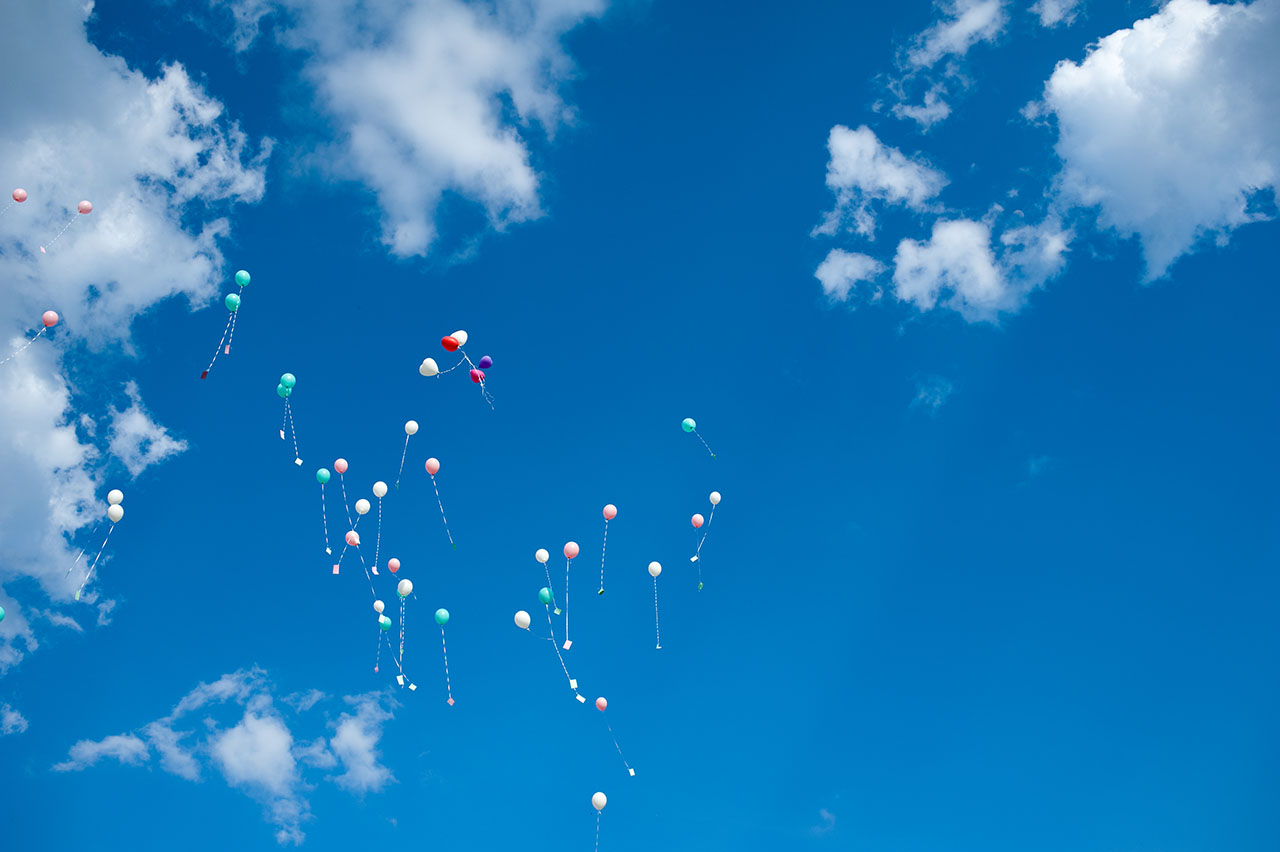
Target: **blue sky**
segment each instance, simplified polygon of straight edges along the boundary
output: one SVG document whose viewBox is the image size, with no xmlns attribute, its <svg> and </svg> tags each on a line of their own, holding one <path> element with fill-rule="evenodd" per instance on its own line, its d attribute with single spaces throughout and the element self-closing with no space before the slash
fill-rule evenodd
<svg viewBox="0 0 1280 852">
<path fill-rule="evenodd" d="M 340 848 L 430 843 L 460 849 L 592 849 L 592 792 L 606 791 L 600 850 L 1264 850 L 1278 846 L 1277 629 L 1276 364 L 1275 184 L 1280 165 L 1274 0 L 1232 5 L 970 0 L 844 8 L 586 0 L 367 2 L 96 3 L 54 2 L 0 12 L 6 69 L 0 179 L 31 194 L 0 217 L 0 267 L 13 286 L 1 314 L 8 354 L 52 306 L 64 322 L 0 370 L 0 497 L 0 760 L 6 768 L 6 838 L 16 848 Z M 375 619 L 358 561 L 331 576 L 313 471 L 345 456 L 350 500 L 395 477 L 408 418 L 419 420 L 400 489 L 386 497 L 382 548 L 412 581 L 404 655 L 416 692 L 373 670 Z M 550 647 L 512 625 L 520 608 L 544 631 L 535 548 L 548 548 L 559 597 L 564 541 L 582 544 L 572 575 L 572 646 L 564 659 L 589 702 L 600 694 L 636 778 L 627 777 L 598 711 L 575 702 Z M 472 357 L 491 354 L 492 412 L 462 374 L 423 379 L 416 367 L 459 327 Z M 124 489 L 126 514 L 81 602 L 65 569 L 97 531 L 111 487 Z M 227 315 L 220 302 L 237 268 L 251 270 L 231 354 L 199 381 Z M 302 469 L 278 438 L 281 372 L 291 371 Z M 703 552 L 704 590 L 688 560 L 711 489 L 724 493 Z M 431 455 L 458 550 L 450 550 L 422 462 Z M 46 256 L 37 251 L 82 196 L 95 202 Z M 596 595 L 604 503 L 612 502 L 606 595 Z M 432 610 L 448 607 L 449 708 Z M 661 651 L 654 650 L 650 560 L 660 560 Z M 343 532 L 337 479 L 326 488 L 331 538 Z M 692 415 L 717 459 L 678 426 Z M 377 589 L 396 618 L 393 584 L 384 570 Z"/>
</svg>

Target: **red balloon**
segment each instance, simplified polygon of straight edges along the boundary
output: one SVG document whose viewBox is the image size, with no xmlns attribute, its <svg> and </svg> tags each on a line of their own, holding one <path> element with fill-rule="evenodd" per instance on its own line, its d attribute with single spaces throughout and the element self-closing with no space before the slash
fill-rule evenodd
<svg viewBox="0 0 1280 852">
<path fill-rule="evenodd" d="M 452 352 L 457 350 L 459 347 L 459 341 L 454 337 L 450 335 L 442 338 L 441 343 L 442 347 L 448 351 Z"/>
<path fill-rule="evenodd" d="M 477 369 L 471 369 L 470 374 L 471 378 L 474 383 L 479 383 L 483 381 L 486 375 L 481 371 Z"/>
</svg>

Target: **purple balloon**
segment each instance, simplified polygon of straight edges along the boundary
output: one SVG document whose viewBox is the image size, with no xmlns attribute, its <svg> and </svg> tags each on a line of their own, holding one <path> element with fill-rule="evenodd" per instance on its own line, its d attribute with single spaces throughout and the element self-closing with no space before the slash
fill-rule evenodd
<svg viewBox="0 0 1280 852">
<path fill-rule="evenodd" d="M 478 364 L 480 369 L 487 369 L 491 367 L 493 363 L 492 357 L 485 355 L 480 360 Z"/>
</svg>

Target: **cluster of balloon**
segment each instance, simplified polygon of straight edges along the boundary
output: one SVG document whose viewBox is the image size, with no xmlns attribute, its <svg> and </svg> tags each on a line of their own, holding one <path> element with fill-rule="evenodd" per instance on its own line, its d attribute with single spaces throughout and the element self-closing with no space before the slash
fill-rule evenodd
<svg viewBox="0 0 1280 852">
<path fill-rule="evenodd" d="M 230 314 L 221 339 L 209 364 L 201 375 L 201 379 L 206 379 L 220 353 L 229 354 L 239 308 L 241 304 L 244 288 L 248 286 L 251 280 L 250 274 L 244 270 L 240 270 L 235 273 L 234 280 L 240 291 L 227 294 L 223 302 Z"/>
<path fill-rule="evenodd" d="M 658 596 L 658 588 L 657 579 L 663 569 L 658 561 L 649 562 L 648 571 L 654 582 L 655 629 L 656 645 L 656 649 L 661 649 L 660 638 Z"/>
<path fill-rule="evenodd" d="M 551 583 L 548 564 L 549 560 L 549 552 L 544 549 L 538 549 L 535 553 L 535 558 L 539 563 L 543 564 L 548 586 L 547 587 L 548 594 L 551 594 L 549 590 Z M 543 603 L 549 603 L 554 610 L 554 615 L 560 615 L 562 611 L 555 603 L 553 597 Z"/>
<path fill-rule="evenodd" d="M 602 696 L 596 699 L 595 706 L 604 716 L 607 728 L 613 740 L 616 749 L 630 776 L 635 777 L 635 771 L 626 760 L 619 745 L 616 735 L 613 731 L 606 712 L 608 701 Z"/>
<path fill-rule="evenodd" d="M 74 597 L 78 601 L 96 566 L 104 551 L 117 523 L 121 520 L 124 514 L 122 503 L 124 496 L 122 491 L 118 489 L 112 489 L 108 494 L 108 501 L 107 518 L 110 523 L 107 534 Z"/>
<path fill-rule="evenodd" d="M 3 216 L 10 208 L 27 200 L 28 195 L 26 190 L 21 188 L 15 188 L 11 194 L 11 201 L 2 209 L 0 209 L 0 216 Z"/>
<path fill-rule="evenodd" d="M 566 651 L 571 648 L 572 643 L 569 637 L 569 576 L 572 559 L 576 557 L 580 551 L 579 546 L 576 542 L 570 541 L 564 545 L 563 551 L 566 558 L 566 573 L 564 598 L 565 602 L 564 612 L 565 618 L 565 641 L 563 647 Z"/>
<path fill-rule="evenodd" d="M 41 253 L 47 253 L 47 248 L 50 248 L 69 228 L 75 222 L 76 216 L 74 213 L 68 221 L 55 237 L 46 244 L 39 246 Z M 93 209 L 93 205 L 87 200 L 82 200 L 77 205 L 77 214 L 82 215 L 87 215 L 91 213 Z M 23 201 L 26 197 L 26 191 L 18 189 L 14 191 L 13 198 L 17 201 Z M 21 198 L 17 197 L 19 193 L 23 194 Z"/>
<path fill-rule="evenodd" d="M 278 431 L 281 441 L 286 440 L 285 429 L 287 425 L 292 437 L 295 454 L 295 465 L 303 466 L 303 461 L 299 456 L 294 423 L 292 416 L 289 398 L 296 384 L 296 377 L 291 373 L 285 372 L 280 378 L 277 389 L 277 393 L 284 401 L 284 411 L 281 429 Z"/>
<path fill-rule="evenodd" d="M 447 651 L 444 628 L 450 618 L 450 613 L 445 608 L 440 608 L 435 613 L 434 617 L 436 622 L 441 627 L 442 643 L 442 653 L 446 680 L 447 700 L 447 704 L 452 707 L 455 703 L 451 693 L 451 684 L 448 666 Z M 402 581 L 400 586 L 403 586 L 407 581 Z"/>
<path fill-rule="evenodd" d="M 596 835 L 595 844 L 597 851 L 599 847 L 600 822 L 601 814 L 607 803 L 607 798 L 603 792 L 597 792 L 593 794 L 591 802 L 597 813 L 596 818 Z"/>
<path fill-rule="evenodd" d="M 456 545 L 453 540 L 450 532 L 435 478 L 436 473 L 440 471 L 440 463 L 436 458 L 432 457 L 427 459 L 425 463 L 425 469 L 431 479 L 434 491 L 437 498 L 439 508 L 446 533 L 452 548 L 456 550 Z"/>
<path fill-rule="evenodd" d="M 609 521 L 616 517 L 617 513 L 617 508 L 612 504 L 608 504 L 603 508 L 604 526 L 604 534 L 602 544 L 602 558 L 599 595 L 604 595 L 605 558 L 607 546 L 607 534 Z"/>
<path fill-rule="evenodd" d="M 698 544 L 695 555 L 691 557 L 690 561 L 698 564 L 698 590 L 702 590 L 703 586 L 701 570 L 700 553 L 707 536 L 711 523 L 714 518 L 715 509 L 721 501 L 721 494 L 717 491 L 712 491 L 709 496 L 709 501 L 713 507 L 709 517 L 706 521 L 706 527 Z M 695 530 L 703 526 L 703 518 L 701 514 L 694 514 L 691 521 Z"/>
<path fill-rule="evenodd" d="M 327 511 L 325 503 L 325 494 L 324 487 L 329 481 L 331 477 L 330 471 L 325 468 L 320 468 L 315 472 L 316 479 L 320 486 L 322 506 L 322 518 L 325 540 L 325 553 L 331 555 L 332 551 L 330 545 L 327 524 Z M 339 573 L 339 566 L 334 563 L 333 568 L 333 574 Z"/>
<path fill-rule="evenodd" d="M 0 361 L 0 366 L 23 352 L 29 347 L 47 331 L 58 323 L 59 319 L 59 315 L 53 310 L 48 310 L 43 313 L 42 318 L 42 327 L 37 331 L 36 335 L 29 340 L 21 347 Z"/>
<path fill-rule="evenodd" d="M 457 352 L 461 354 L 461 359 L 451 367 L 441 370 L 435 359 L 428 357 L 424 359 L 419 368 L 420 375 L 427 377 L 436 377 L 453 371 L 465 363 L 470 367 L 470 377 L 473 382 L 479 385 L 483 396 L 492 409 L 493 405 L 493 398 L 488 392 L 485 384 L 486 378 L 485 371 L 493 365 L 493 359 L 487 355 L 481 357 L 478 363 L 473 363 L 463 349 L 469 337 L 463 329 L 441 338 L 441 345 L 448 352 Z"/>
<path fill-rule="evenodd" d="M 551 593 L 549 588 L 544 587 L 538 591 L 538 599 L 544 606 L 548 622 L 550 637 L 542 637 L 550 642 L 557 656 L 570 687 L 578 701 L 585 704 L 586 698 L 579 693 L 577 680 L 571 677 L 568 671 L 555 636 L 553 624 L 551 618 Z M 521 610 L 516 612 L 514 620 L 517 627 L 529 632 L 531 620 L 528 612 Z"/>
<path fill-rule="evenodd" d="M 395 484 L 396 491 L 398 490 L 407 452 L 409 440 L 419 429 L 419 424 L 413 420 L 408 420 L 403 427 L 406 435 L 404 447 L 402 451 L 402 457 Z"/>
<path fill-rule="evenodd" d="M 682 421 L 681 426 L 684 432 L 694 434 L 702 443 L 710 455 L 712 459 L 716 459 L 716 455 L 711 449 L 707 443 L 697 431 L 696 426 L 696 421 L 692 418 L 686 418 Z"/>
</svg>

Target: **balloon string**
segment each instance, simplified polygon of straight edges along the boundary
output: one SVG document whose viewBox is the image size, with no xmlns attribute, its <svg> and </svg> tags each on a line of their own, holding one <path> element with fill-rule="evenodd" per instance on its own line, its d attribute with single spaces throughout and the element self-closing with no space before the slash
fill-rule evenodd
<svg viewBox="0 0 1280 852">
<path fill-rule="evenodd" d="M 711 449 L 707 443 L 702 437 L 695 429 L 693 432 L 703 444 L 712 458 L 715 459 L 716 455 Z"/>
<path fill-rule="evenodd" d="M 468 362 L 464 352 L 463 358 L 458 361 L 455 365 L 439 372 L 437 375 L 442 375 L 449 372 L 454 370 L 461 366 L 464 362 Z"/>
<path fill-rule="evenodd" d="M 544 571 L 546 572 L 547 588 L 550 593 L 552 598 L 551 602 L 551 606 L 555 608 L 558 615 L 560 611 L 558 606 L 555 603 L 553 588 L 549 573 L 549 563 L 544 562 Z"/>
<path fill-rule="evenodd" d="M 602 546 L 602 557 L 599 594 L 603 594 L 604 590 L 605 562 L 605 556 L 607 548 L 607 539 L 608 519 L 605 519 L 604 528 L 604 534 Z"/>
<path fill-rule="evenodd" d="M 321 482 L 322 518 L 325 540 L 325 548 L 327 554 L 331 554 L 331 549 L 327 525 L 327 511 L 325 503 L 325 493 L 324 484 Z"/>
<path fill-rule="evenodd" d="M 712 509 L 707 521 L 703 534 L 695 552 L 695 556 L 690 559 L 697 564 L 698 572 L 698 588 L 700 591 L 703 587 L 700 557 L 701 550 L 709 532 L 709 529 L 714 518 L 715 505 L 713 504 Z"/>
<path fill-rule="evenodd" d="M 76 217 L 74 214 L 53 239 L 46 244 L 40 246 L 41 253 L 47 253 L 46 249 L 53 246 L 58 240 L 69 228 L 74 222 Z"/>
<path fill-rule="evenodd" d="M 73 563 L 68 569 L 66 576 L 70 575 L 85 553 L 85 549 L 83 547 Z M 96 525 L 91 533 L 91 539 L 101 527 L 101 523 Z"/>
<path fill-rule="evenodd" d="M 225 347 L 224 354 L 229 354 L 234 335 L 238 313 L 238 306 L 237 310 L 232 312 L 229 325 L 229 334 L 227 338 Z M 241 288 L 241 295 L 243 292 L 243 288 Z"/>
<path fill-rule="evenodd" d="M 600 811 L 597 811 L 596 828 L 595 848 L 596 852 L 598 852 L 599 848 L 599 843 L 600 825 L 601 815 Z"/>
<path fill-rule="evenodd" d="M 289 427 L 290 433 L 292 437 L 295 454 L 295 460 L 300 466 L 301 462 L 296 437 L 296 428 L 292 416 L 290 403 L 288 398 L 286 398 L 284 407 L 285 411 L 285 417 Z"/>
<path fill-rule="evenodd" d="M 400 625 L 399 636 L 400 640 L 398 657 L 401 665 L 403 661 L 403 656 L 405 633 L 405 624 L 406 602 L 405 597 L 400 597 Z"/>
<path fill-rule="evenodd" d="M 344 507 L 345 509 L 349 527 L 353 528 L 349 502 L 345 490 L 345 481 L 342 473 L 339 471 L 340 484 L 342 491 Z"/>
<path fill-rule="evenodd" d="M 568 649 L 570 643 L 569 634 L 569 575 L 571 559 L 567 558 L 566 563 L 565 601 L 564 611 L 565 617 L 565 634 L 566 640 L 564 648 Z"/>
<path fill-rule="evenodd" d="M 223 345 L 227 338 L 228 332 L 231 328 L 235 317 L 235 312 L 234 311 L 228 321 L 218 345 L 208 365 L 202 373 L 201 379 L 207 378 L 207 376 L 212 369 L 218 356 L 222 351 Z"/>
<path fill-rule="evenodd" d="M 442 650 L 446 680 L 446 686 L 448 698 L 447 703 L 452 707 L 454 703 L 451 692 L 451 684 L 448 666 L 447 653 L 447 647 L 445 643 L 445 634 L 443 625 L 441 625 L 442 641 Z"/>
<path fill-rule="evenodd" d="M 655 614 L 655 626 L 656 648 L 661 650 L 660 637 L 658 599 L 658 594 L 657 577 L 654 577 L 654 592 Z"/>
<path fill-rule="evenodd" d="M 551 635 L 549 640 L 552 644 L 568 681 L 570 681 L 571 689 L 578 695 L 578 690 L 572 684 L 573 680 L 567 671 L 567 667 L 560 652 L 559 646 L 555 637 L 550 615 L 550 608 L 544 604 L 544 607 L 547 611 L 548 622 Z"/>
<path fill-rule="evenodd" d="M 90 566 L 82 583 L 75 595 L 75 600 L 79 600 L 83 591 L 93 572 L 115 528 L 115 524 L 113 522 L 95 558 Z"/>
<path fill-rule="evenodd" d="M 456 549 L 456 545 L 453 540 L 450 532 L 440 496 L 434 474 L 429 474 L 433 485 L 437 499 L 443 522 L 448 538 L 453 549 Z"/>
<path fill-rule="evenodd" d="M 2 365 L 23 352 L 32 345 L 42 336 L 47 329 L 47 327 L 42 327 L 33 338 L 28 341 L 23 346 L 0 361 L 0 365 Z"/>
<path fill-rule="evenodd" d="M 389 637 L 383 634 L 389 650 L 391 660 L 396 666 L 401 675 L 403 675 L 403 669 L 400 661 L 391 647 Z"/>
<path fill-rule="evenodd" d="M 382 498 L 378 498 L 378 523 L 375 547 L 375 554 L 373 562 L 373 571 L 376 576 L 379 563 L 381 529 L 382 523 Z"/>
<path fill-rule="evenodd" d="M 8 212 L 10 208 L 14 207 L 16 203 L 12 198 L 7 205 L 0 211 L 0 216 L 4 215 Z"/>
<path fill-rule="evenodd" d="M 379 623 L 377 627 L 377 632 L 376 651 L 374 672 L 377 673 L 380 667 L 380 655 L 382 643 L 382 633 L 381 624 Z"/>
<path fill-rule="evenodd" d="M 395 484 L 395 489 L 398 490 L 403 471 L 405 461 L 407 454 L 407 447 L 411 436 L 406 433 L 406 437 L 400 465 Z"/>
<path fill-rule="evenodd" d="M 360 560 L 370 586 L 372 596 L 375 600 L 377 596 L 369 571 L 369 570 L 358 545 L 355 549 Z"/>
<path fill-rule="evenodd" d="M 613 740 L 616 749 L 625 767 L 631 775 L 634 775 L 634 771 L 625 758 L 619 744 L 615 733 L 613 732 L 606 713 L 605 717 L 606 725 Z"/>
</svg>

